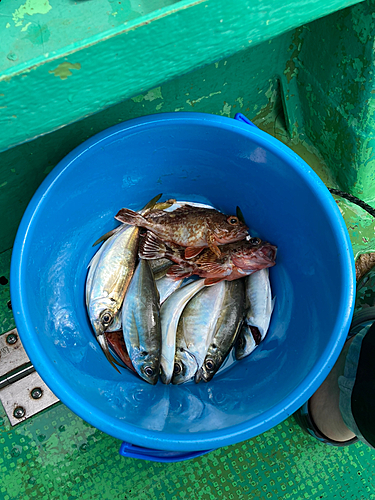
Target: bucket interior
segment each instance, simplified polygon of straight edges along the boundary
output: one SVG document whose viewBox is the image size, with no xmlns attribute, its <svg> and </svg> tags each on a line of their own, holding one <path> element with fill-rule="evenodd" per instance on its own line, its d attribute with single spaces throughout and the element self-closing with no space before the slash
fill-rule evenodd
<svg viewBox="0 0 375 500">
<path fill-rule="evenodd" d="M 20 265 L 19 278 L 24 326 L 19 327 L 22 339 L 30 357 L 42 377 L 60 399 L 83 418 L 107 433 L 140 445 L 149 446 L 148 437 L 155 439 L 154 447 L 176 450 L 176 443 L 182 443 L 180 449 L 210 447 L 210 436 L 221 436 L 223 445 L 256 435 L 284 419 L 298 407 L 298 399 L 304 391 L 310 391 L 304 400 L 320 385 L 327 361 L 343 345 L 351 303 L 345 290 L 352 272 L 339 215 L 317 196 L 321 182 L 297 156 L 270 144 L 275 140 L 256 130 L 250 135 L 245 126 L 228 119 L 219 121 L 187 119 L 142 121 L 135 126 L 123 124 L 95 137 L 69 155 L 46 180 L 29 209 Z M 163 199 L 171 198 L 207 203 L 228 214 L 236 214 L 236 206 L 240 207 L 252 234 L 278 246 L 277 263 L 270 271 L 271 287 L 276 300 L 268 336 L 251 355 L 221 371 L 208 383 L 196 384 L 192 381 L 180 386 L 149 385 L 126 370 L 117 373 L 106 359 L 94 337 L 85 308 L 84 289 L 88 263 L 97 249 L 91 246 L 95 240 L 118 224 L 113 217 L 122 206 L 138 210 L 158 193 L 163 193 Z"/>
</svg>

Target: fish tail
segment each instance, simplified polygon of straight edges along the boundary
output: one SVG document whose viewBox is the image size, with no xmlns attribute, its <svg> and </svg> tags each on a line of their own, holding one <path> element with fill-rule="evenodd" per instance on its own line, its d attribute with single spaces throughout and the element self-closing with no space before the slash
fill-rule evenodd
<svg viewBox="0 0 375 500">
<path fill-rule="evenodd" d="M 160 199 L 162 195 L 162 193 L 161 193 L 157 195 L 146 204 L 143 208 L 143 210 L 147 210 L 153 208 Z M 166 203 L 168 203 L 167 201 Z"/>
<path fill-rule="evenodd" d="M 167 253 L 167 246 L 160 240 L 151 232 L 147 231 L 146 235 L 142 238 L 140 243 L 139 250 L 138 254 L 141 259 L 152 260 L 161 258 L 165 258 Z"/>
<path fill-rule="evenodd" d="M 115 217 L 115 219 L 123 223 L 124 223 L 128 224 L 132 226 L 147 227 L 148 223 L 146 219 L 140 214 L 129 209 L 124 208 L 119 211 Z"/>
<path fill-rule="evenodd" d="M 189 277 L 194 274 L 194 269 L 192 266 L 186 265 L 174 265 L 169 268 L 169 269 L 166 275 L 168 277 L 177 281 L 185 278 Z"/>
<path fill-rule="evenodd" d="M 114 229 L 108 232 L 102 236 L 92 244 L 93 247 L 104 241 L 106 241 L 111 237 L 122 229 L 122 226 L 119 226 Z"/>
</svg>

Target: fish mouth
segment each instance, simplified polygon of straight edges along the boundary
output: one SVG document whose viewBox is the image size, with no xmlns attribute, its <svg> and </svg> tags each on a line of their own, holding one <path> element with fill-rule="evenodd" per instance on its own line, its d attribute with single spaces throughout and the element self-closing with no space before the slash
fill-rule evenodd
<svg viewBox="0 0 375 500">
<path fill-rule="evenodd" d="M 143 358 L 141 361 L 140 359 L 138 363 L 136 359 L 132 360 L 136 371 L 140 377 L 151 385 L 155 385 L 158 381 L 160 369 L 160 363 L 158 359 L 152 358 Z"/>
<path fill-rule="evenodd" d="M 177 385 L 181 384 L 193 378 L 196 373 L 198 369 L 198 364 L 196 359 L 194 355 L 186 351 L 185 352 L 185 360 L 180 359 L 175 362 L 174 369 L 174 373 L 172 379 L 172 384 Z"/>
<path fill-rule="evenodd" d="M 277 247 L 268 243 L 264 243 L 257 248 L 252 250 L 249 254 L 243 254 L 233 255 L 232 260 L 235 265 L 239 268 L 245 270 L 258 270 L 275 266 L 275 260 L 277 252 Z"/>
<path fill-rule="evenodd" d="M 234 228 L 233 226 L 232 230 L 228 233 L 224 233 L 219 230 L 216 232 L 215 237 L 216 242 L 220 244 L 225 244 L 232 243 L 243 240 L 244 239 L 248 236 L 249 236 L 248 229 L 249 229 L 246 225 L 242 225 L 242 226 Z"/>
<path fill-rule="evenodd" d="M 269 244 L 265 244 L 261 249 L 260 247 L 260 252 L 263 256 L 265 260 L 265 261 L 271 262 L 274 266 L 277 253 L 277 247 L 273 245 Z"/>
</svg>

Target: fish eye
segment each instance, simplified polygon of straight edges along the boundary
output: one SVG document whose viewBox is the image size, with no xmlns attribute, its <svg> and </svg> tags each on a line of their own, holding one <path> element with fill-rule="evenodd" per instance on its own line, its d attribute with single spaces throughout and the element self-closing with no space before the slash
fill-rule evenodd
<svg viewBox="0 0 375 500">
<path fill-rule="evenodd" d="M 206 365 L 207 370 L 211 371 L 213 370 L 215 366 L 214 362 L 210 359 L 205 362 L 205 367 Z"/>
<path fill-rule="evenodd" d="M 144 369 L 145 374 L 150 377 L 154 375 L 154 371 L 151 366 L 146 366 Z"/>
<path fill-rule="evenodd" d="M 179 363 L 175 363 L 174 366 L 174 373 L 175 375 L 179 375 L 181 373 L 182 369 L 181 365 Z"/>
<path fill-rule="evenodd" d="M 107 327 L 108 326 L 111 324 L 114 318 L 111 312 L 107 311 L 104 311 L 102 315 L 101 314 L 101 318 L 103 325 Z"/>
<path fill-rule="evenodd" d="M 233 216 L 229 216 L 227 219 L 227 222 L 231 225 L 238 225 L 239 223 L 239 219 L 237 217 Z"/>
<path fill-rule="evenodd" d="M 252 244 L 259 244 L 261 243 L 261 239 L 256 237 L 252 237 L 254 238 L 250 238 L 249 242 Z"/>
</svg>

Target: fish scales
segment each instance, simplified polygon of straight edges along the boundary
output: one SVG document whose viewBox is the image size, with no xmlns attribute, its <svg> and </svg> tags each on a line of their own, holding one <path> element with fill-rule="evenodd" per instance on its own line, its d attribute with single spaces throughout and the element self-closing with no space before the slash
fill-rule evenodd
<svg viewBox="0 0 375 500">
<path fill-rule="evenodd" d="M 162 336 L 161 355 L 161 379 L 163 383 L 170 384 L 173 375 L 176 340 L 176 334 L 179 320 L 183 310 L 191 298 L 205 286 L 203 280 L 198 280 L 181 288 L 168 297 L 166 301 L 162 305 L 160 311 Z"/>
<path fill-rule="evenodd" d="M 181 384 L 192 378 L 201 367 L 204 361 L 209 346 L 225 299 L 226 285 L 224 281 L 202 290 L 189 301 L 183 312 L 178 325 L 176 339 L 176 350 L 174 363 L 174 374 L 172 380 L 172 384 Z"/>
<path fill-rule="evenodd" d="M 161 240 L 178 244 L 187 248 L 199 248 L 210 247 L 216 255 L 220 255 L 219 245 L 242 240 L 248 235 L 247 226 L 235 216 L 228 216 L 213 209 L 183 205 L 183 206 L 171 212 L 163 212 L 161 211 L 151 212 L 143 216 L 128 209 L 123 209 L 116 215 L 116 219 L 122 222 L 145 228 L 155 233 Z"/>
<path fill-rule="evenodd" d="M 242 359 L 252 353 L 254 350 L 265 337 L 268 331 L 274 306 L 275 299 L 272 300 L 271 288 L 268 269 L 263 269 L 246 278 L 246 292 L 248 307 L 244 323 L 235 346 L 235 355 L 237 360 Z"/>
<path fill-rule="evenodd" d="M 205 248 L 197 255 L 186 260 L 183 247 L 164 243 L 152 232 L 147 232 L 146 236 L 142 239 L 139 250 L 139 257 L 146 259 L 150 259 L 166 257 L 177 264 L 168 270 L 166 275 L 177 280 L 195 274 L 206 279 L 206 284 L 212 284 L 224 279 L 230 281 L 246 276 L 260 269 L 273 266 L 275 263 L 277 248 L 269 243 L 256 238 L 249 241 L 245 240 L 221 246 L 221 253 L 219 257 L 209 248 Z"/>
<path fill-rule="evenodd" d="M 109 350 L 105 332 L 114 327 L 118 328 L 120 322 L 118 318 L 125 294 L 130 282 L 136 265 L 139 234 L 139 228 L 127 225 L 123 225 L 102 236 L 94 245 L 101 241 L 104 242 L 90 263 L 86 284 L 86 301 L 89 318 L 97 340 L 107 359 L 115 369 L 119 371 L 115 365 L 119 364 L 112 355 Z M 142 209 L 141 213 L 146 214 L 148 210 L 154 207 L 156 202 L 160 199 L 161 195 L 157 195 Z M 165 204 L 160 205 L 164 208 Z"/>
<path fill-rule="evenodd" d="M 148 262 L 141 259 L 137 266 L 126 294 L 122 309 L 122 326 L 124 339 L 132 364 L 138 375 L 151 384 L 157 384 L 160 366 L 161 344 L 161 328 L 160 319 L 159 296 L 151 269 Z"/>
<path fill-rule="evenodd" d="M 200 370 L 197 371 L 195 379 L 197 383 L 202 379 L 206 382 L 210 381 L 219 369 L 231 350 L 236 340 L 238 333 L 243 321 L 245 306 L 245 290 L 244 279 L 230 282 L 226 281 L 227 292 L 225 298 L 210 346 L 209 347 L 203 364 Z"/>
</svg>

